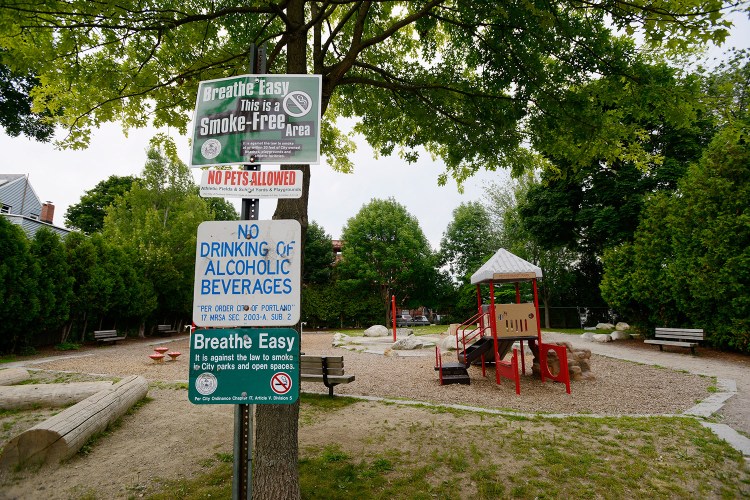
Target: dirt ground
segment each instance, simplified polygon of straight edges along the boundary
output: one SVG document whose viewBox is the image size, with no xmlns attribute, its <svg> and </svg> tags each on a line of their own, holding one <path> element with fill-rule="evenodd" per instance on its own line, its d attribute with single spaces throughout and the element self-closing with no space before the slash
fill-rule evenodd
<svg viewBox="0 0 750 500">
<path fill-rule="evenodd" d="M 149 401 L 136 411 L 123 417 L 114 430 L 101 438 L 89 449 L 60 464 L 46 466 L 41 469 L 0 472 L 0 499 L 66 498 L 136 498 L 159 491 L 164 481 L 197 475 L 220 453 L 232 453 L 233 405 L 195 405 L 188 402 L 185 386 L 188 376 L 187 354 L 189 350 L 187 338 L 163 340 L 172 349 L 186 354 L 174 363 L 155 364 L 148 357 L 158 339 L 130 340 L 114 346 L 90 347 L 73 354 L 61 352 L 55 360 L 26 366 L 42 379 L 88 380 L 140 374 L 150 381 Z M 302 346 L 306 354 L 333 353 L 345 356 L 347 372 L 357 375 L 355 383 L 337 387 L 336 393 L 407 399 L 437 403 L 453 403 L 524 412 L 587 414 L 651 414 L 680 413 L 708 395 L 708 388 L 715 382 L 706 377 L 592 355 L 592 368 L 597 380 L 573 383 L 570 396 L 559 384 L 542 384 L 528 374 L 523 377 L 520 396 L 516 396 L 511 382 L 507 381 L 499 386 L 489 379 L 481 379 L 481 368 L 473 368 L 471 386 L 439 386 L 432 357 L 414 358 L 385 357 L 330 348 L 332 334 L 305 334 Z M 388 439 L 398 441 L 400 433 L 410 433 L 408 423 L 426 419 L 427 409 L 399 407 L 397 412 L 389 405 L 365 403 L 346 413 L 346 418 L 333 422 L 315 420 L 301 424 L 299 449 L 318 449 L 330 443 L 333 430 L 342 437 L 366 432 L 371 422 L 391 422 L 393 433 Z M 50 415 L 49 409 L 1 415 L 0 448 L 16 434 Z M 431 439 L 447 442 L 453 440 L 455 431 L 448 422 L 452 417 L 431 413 Z M 322 384 L 303 383 L 302 391 L 324 392 Z"/>
</svg>

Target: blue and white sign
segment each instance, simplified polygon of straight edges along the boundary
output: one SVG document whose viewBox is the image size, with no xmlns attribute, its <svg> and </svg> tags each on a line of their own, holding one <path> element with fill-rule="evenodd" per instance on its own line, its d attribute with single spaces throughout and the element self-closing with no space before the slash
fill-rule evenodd
<svg viewBox="0 0 750 500">
<path fill-rule="evenodd" d="M 199 327 L 266 327 L 291 326 L 299 323 L 300 313 L 301 265 L 301 226 L 297 220 L 272 220 L 268 221 L 209 221 L 201 223 L 198 229 L 196 255 L 193 313 L 193 321 Z"/>
</svg>

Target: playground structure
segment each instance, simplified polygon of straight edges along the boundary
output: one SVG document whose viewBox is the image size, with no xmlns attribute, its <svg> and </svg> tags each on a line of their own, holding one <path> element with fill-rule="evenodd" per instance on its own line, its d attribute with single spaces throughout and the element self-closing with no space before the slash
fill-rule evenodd
<svg viewBox="0 0 750 500">
<path fill-rule="evenodd" d="M 542 339 L 538 300 L 537 279 L 542 278 L 542 272 L 540 268 L 501 248 L 478 270 L 471 277 L 471 284 L 476 285 L 478 313 L 458 326 L 455 333 L 458 363 L 443 363 L 441 351 L 436 347 L 436 369 L 439 373 L 441 385 L 457 383 L 470 385 L 468 369 L 472 364 L 481 364 L 482 375 L 486 376 L 486 364 L 494 364 L 497 385 L 505 377 L 515 382 L 516 393 L 520 395 L 520 377 L 518 367 L 518 349 L 512 346 L 519 341 L 521 362 L 521 375 L 526 371 L 523 342 L 526 342 L 538 363 L 542 383 L 548 379 L 565 384 L 566 392 L 570 395 L 570 378 L 568 370 L 566 346 L 544 343 Z M 515 283 L 515 303 L 495 304 L 495 283 Z M 520 288 L 521 282 L 532 282 L 533 303 L 522 303 Z M 552 373 L 547 363 L 551 352 L 559 359 L 559 371 Z M 481 289 L 482 284 L 489 284 L 489 304 L 483 304 Z M 504 360 L 507 354 L 512 351 L 510 359 Z"/>
</svg>

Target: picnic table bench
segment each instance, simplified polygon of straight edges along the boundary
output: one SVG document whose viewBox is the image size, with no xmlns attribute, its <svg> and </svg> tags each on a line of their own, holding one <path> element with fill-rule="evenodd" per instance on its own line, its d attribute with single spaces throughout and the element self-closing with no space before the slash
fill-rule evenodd
<svg viewBox="0 0 750 500">
<path fill-rule="evenodd" d="M 355 380 L 355 375 L 346 375 L 344 372 L 344 363 L 343 356 L 328 356 L 300 355 L 300 381 L 321 382 L 329 389 L 329 396 L 333 396 L 333 389 L 336 385 L 349 383 Z"/>
<path fill-rule="evenodd" d="M 695 347 L 699 345 L 698 342 L 703 341 L 705 337 L 703 329 L 669 328 L 655 328 L 655 339 L 648 339 L 643 342 L 650 344 L 659 345 L 660 350 L 663 351 L 663 345 L 690 348 L 693 355 L 695 354 Z"/>
<path fill-rule="evenodd" d="M 94 331 L 94 338 L 97 343 L 102 342 L 110 342 L 115 343 L 119 340 L 125 340 L 127 335 L 119 336 L 118 335 L 116 330 L 100 330 L 98 331 Z"/>
<path fill-rule="evenodd" d="M 170 336 L 179 332 L 171 326 L 173 325 L 165 324 L 159 324 L 161 325 L 157 325 L 157 334 L 161 336 Z"/>
</svg>

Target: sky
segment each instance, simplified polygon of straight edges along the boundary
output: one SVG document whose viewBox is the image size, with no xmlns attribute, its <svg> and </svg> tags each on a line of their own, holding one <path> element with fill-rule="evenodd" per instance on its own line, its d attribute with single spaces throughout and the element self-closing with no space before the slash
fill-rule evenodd
<svg viewBox="0 0 750 500">
<path fill-rule="evenodd" d="M 319 223 L 332 238 L 339 239 L 343 225 L 371 200 L 393 198 L 404 206 L 418 221 L 433 249 L 437 250 L 442 236 L 452 217 L 453 210 L 462 203 L 480 201 L 489 183 L 504 184 L 509 178 L 507 171 L 481 172 L 465 182 L 463 193 L 459 193 L 455 181 L 451 180 L 444 186 L 439 186 L 436 179 L 445 170 L 441 160 L 434 161 L 425 152 L 416 164 L 408 164 L 396 156 L 375 158 L 372 149 L 361 139 L 357 139 L 358 151 L 351 157 L 356 168 L 351 175 L 334 171 L 322 156 L 320 165 L 312 165 L 308 214 L 310 220 Z M 24 137 L 10 138 L 0 130 L 0 150 L 3 154 L 0 172 L 28 174 L 31 185 L 42 202 L 51 201 L 55 204 L 54 224 L 64 227 L 64 215 L 69 205 L 78 203 L 83 193 L 111 175 L 139 175 L 145 163 L 148 141 L 157 132 L 153 129 L 131 130 L 126 138 L 119 124 L 107 124 L 94 132 L 89 148 L 81 151 L 59 150 L 52 145 L 35 142 Z M 726 47 L 750 48 L 750 23 L 746 17 L 736 15 L 732 35 L 721 49 L 713 49 L 710 54 L 719 56 Z M 174 131 L 164 130 L 175 139 L 181 158 L 188 164 L 188 139 Z M 276 204 L 276 200 L 261 200 L 259 219 L 271 219 Z M 200 184 L 200 169 L 194 169 L 195 184 Z M 264 171 L 278 167 L 263 166 Z"/>
</svg>

